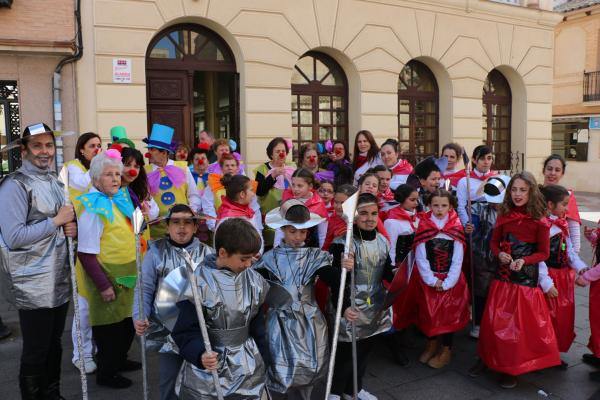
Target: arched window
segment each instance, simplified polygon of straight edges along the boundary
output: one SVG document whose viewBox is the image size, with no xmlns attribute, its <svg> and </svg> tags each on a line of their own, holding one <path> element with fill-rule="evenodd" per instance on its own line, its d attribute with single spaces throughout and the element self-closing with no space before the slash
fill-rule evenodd
<svg viewBox="0 0 600 400">
<path fill-rule="evenodd" d="M 483 89 L 483 111 L 482 113 L 483 125 L 482 129 L 484 142 L 491 147 L 495 158 L 494 164 L 494 168 L 498 170 L 509 170 L 511 158 L 511 102 L 512 104 L 511 91 L 508 82 L 501 72 L 495 69 L 488 74 Z"/>
<path fill-rule="evenodd" d="M 426 65 L 418 61 L 412 60 L 406 64 L 400 73 L 398 87 L 398 138 L 400 146 L 400 152 L 413 163 L 431 155 L 438 155 L 438 127 L 439 113 L 438 86 L 434 75 Z"/>
<path fill-rule="evenodd" d="M 292 135 L 295 151 L 303 144 L 310 142 L 314 143 L 337 139 L 347 141 L 348 119 L 347 79 L 341 67 L 330 57 L 324 54 L 316 52 L 309 52 L 300 58 L 294 68 L 291 81 L 292 99 L 291 103 L 292 115 Z"/>
<path fill-rule="evenodd" d="M 175 129 L 175 140 L 193 146 L 197 143 L 199 132 L 203 130 L 211 131 L 217 138 L 232 138 L 239 142 L 239 80 L 234 55 L 224 40 L 214 32 L 202 26 L 193 24 L 184 24 L 170 27 L 160 33 L 150 42 L 146 56 L 147 101 L 148 115 L 148 124 L 159 123 L 171 126 Z"/>
</svg>

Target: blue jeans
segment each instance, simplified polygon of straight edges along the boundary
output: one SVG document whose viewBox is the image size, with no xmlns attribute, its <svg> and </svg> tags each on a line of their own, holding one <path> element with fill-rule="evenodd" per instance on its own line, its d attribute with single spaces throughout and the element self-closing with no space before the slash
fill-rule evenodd
<svg viewBox="0 0 600 400">
<path fill-rule="evenodd" d="M 171 353 L 159 353 L 159 376 L 160 398 L 162 400 L 177 400 L 178 398 L 175 393 L 175 387 L 176 381 L 183 359 L 180 355 Z"/>
</svg>

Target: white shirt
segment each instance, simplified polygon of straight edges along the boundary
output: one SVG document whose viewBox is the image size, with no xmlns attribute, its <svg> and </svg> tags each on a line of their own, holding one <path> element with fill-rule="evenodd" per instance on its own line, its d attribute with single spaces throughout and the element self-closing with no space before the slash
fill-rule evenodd
<svg viewBox="0 0 600 400">
<path fill-rule="evenodd" d="M 396 254 L 396 243 L 399 236 L 409 235 L 415 232 L 411 225 L 409 221 L 404 220 L 400 220 L 389 218 L 384 221 L 384 227 L 387 232 L 389 236 L 391 245 L 389 255 L 391 260 L 393 264 L 395 264 Z M 418 225 L 418 219 L 414 224 L 416 229 Z M 415 212 L 410 212 L 406 211 L 412 216 Z"/>
<path fill-rule="evenodd" d="M 85 208 L 77 219 L 78 229 L 78 240 L 77 251 L 79 252 L 91 254 L 100 254 L 100 242 L 103 232 L 104 225 L 97 214 L 88 211 Z M 93 187 L 89 190 L 89 193 L 98 192 L 97 188 Z"/>
<path fill-rule="evenodd" d="M 196 212 L 201 209 L 201 198 L 196 186 L 196 183 L 189 169 L 190 168 L 185 168 L 186 180 L 187 186 L 187 195 L 188 205 Z M 173 160 L 169 159 L 166 165 L 175 165 Z M 152 165 L 152 171 L 154 171 L 159 167 L 153 164 Z"/>
<path fill-rule="evenodd" d="M 484 181 L 468 177 L 462 177 L 457 184 L 456 194 L 458 202 L 458 206 L 457 213 L 462 224 L 465 225 L 469 222 L 468 217 L 467 206 L 469 196 L 471 201 L 481 201 L 486 199 L 483 195 L 478 195 L 477 192 Z M 478 176 L 482 176 L 485 174 L 474 169 L 473 172 Z M 469 195 L 467 195 L 467 179 L 469 179 L 470 189 Z"/>
<path fill-rule="evenodd" d="M 464 252 L 462 243 L 458 241 L 454 241 L 454 245 L 453 254 L 449 271 L 443 282 L 442 287 L 443 290 L 448 290 L 455 286 L 460 276 L 462 269 L 462 264 Z M 429 286 L 434 287 L 438 278 L 435 277 L 427 257 L 425 243 L 420 243 L 416 249 L 416 261 L 419 272 L 424 283 Z M 443 219 L 439 219 L 432 215 L 431 219 L 440 230 L 447 222 L 448 218 L 447 214 Z M 445 234 L 440 233 L 433 238 L 452 240 L 452 238 Z"/>
<path fill-rule="evenodd" d="M 85 172 L 78 167 L 72 164 L 68 164 L 67 168 L 69 180 L 69 187 L 70 187 L 80 192 L 87 192 L 91 184 L 91 178 L 89 174 L 89 170 Z"/>
</svg>

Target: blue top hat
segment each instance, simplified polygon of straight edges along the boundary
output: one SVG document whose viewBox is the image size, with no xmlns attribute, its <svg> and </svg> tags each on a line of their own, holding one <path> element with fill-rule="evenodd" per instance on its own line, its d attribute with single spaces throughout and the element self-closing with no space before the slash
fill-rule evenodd
<svg viewBox="0 0 600 400">
<path fill-rule="evenodd" d="M 175 145 L 172 141 L 174 132 L 174 129 L 168 126 L 159 124 L 153 124 L 151 133 L 149 138 L 144 138 L 143 142 L 147 144 L 146 148 L 156 148 L 168 151 L 168 152 L 173 153 L 175 152 Z"/>
</svg>

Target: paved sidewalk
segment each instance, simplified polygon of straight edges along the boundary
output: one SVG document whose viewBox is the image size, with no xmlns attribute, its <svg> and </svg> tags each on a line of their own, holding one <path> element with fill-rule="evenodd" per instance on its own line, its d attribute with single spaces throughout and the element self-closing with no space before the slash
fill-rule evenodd
<svg viewBox="0 0 600 400">
<path fill-rule="evenodd" d="M 587 352 L 586 346 L 589 335 L 588 306 L 588 288 L 576 288 L 576 327 L 577 337 L 569 353 L 564 355 L 564 360 L 570 364 L 566 371 L 553 369 L 527 374 L 519 378 L 518 388 L 510 390 L 501 389 L 497 384 L 495 373 L 488 373 L 475 379 L 469 377 L 467 371 L 474 362 L 476 353 L 476 341 L 469 338 L 466 331 L 458 334 L 455 340 L 452 362 L 446 369 L 434 370 L 416 362 L 425 340 L 417 335 L 412 335 L 414 346 L 406 350 L 412 362 L 406 368 L 394 365 L 384 344 L 378 345 L 370 361 L 365 382 L 366 389 L 377 395 L 380 400 L 395 399 L 409 400 L 414 399 L 456 400 L 495 399 L 509 400 L 514 399 L 563 399 L 567 400 L 600 399 L 600 385 L 589 381 L 588 373 L 595 370 L 581 362 L 581 355 Z M 0 305 L 0 315 L 14 332 L 12 337 L 0 342 L 0 399 L 15 400 L 20 398 L 17 379 L 21 342 L 16 311 L 3 302 Z M 94 375 L 89 376 L 89 400 L 130 400 L 142 398 L 141 372 L 125 374 L 134 381 L 134 386 L 125 390 L 112 390 L 96 386 Z M 71 319 L 69 318 L 63 340 L 65 350 L 63 357 L 63 395 L 68 400 L 81 398 L 78 372 L 71 364 Z M 600 195 L 577 193 L 577 199 L 586 225 L 593 227 L 598 219 L 593 213 L 600 215 Z M 148 353 L 151 399 L 158 399 L 157 356 Z M 591 247 L 582 239 L 582 257 L 587 263 L 591 262 Z M 139 360 L 139 347 L 136 341 L 132 347 L 131 358 Z M 323 399 L 315 393 L 314 399 Z"/>
</svg>

